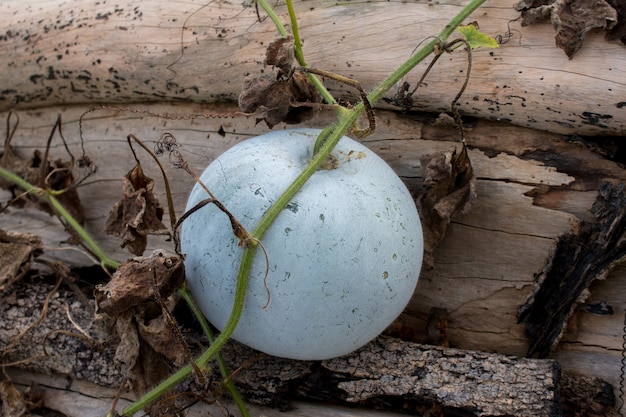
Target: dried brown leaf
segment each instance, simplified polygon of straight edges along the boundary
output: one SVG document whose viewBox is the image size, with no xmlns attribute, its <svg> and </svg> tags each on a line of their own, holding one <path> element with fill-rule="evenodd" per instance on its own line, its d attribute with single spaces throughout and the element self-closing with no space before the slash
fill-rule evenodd
<svg viewBox="0 0 626 417">
<path fill-rule="evenodd" d="M 0 166 L 21 177 L 33 185 L 42 188 L 52 191 L 64 191 L 55 197 L 80 224 L 84 224 L 85 217 L 84 210 L 76 189 L 71 187 L 75 180 L 71 169 L 71 163 L 58 160 L 48 162 L 48 166 L 46 170 L 47 176 L 42 177 L 40 164 L 43 162 L 39 151 L 35 151 L 32 158 L 26 160 L 16 156 L 12 151 L 8 152 L 6 151 L 0 159 Z M 1 187 L 11 192 L 13 198 L 18 198 L 24 192 L 13 183 L 6 180 L 0 179 L 0 187 Z M 39 198 L 31 195 L 27 195 L 28 199 L 36 204 L 38 208 L 49 214 L 54 215 L 55 213 L 48 203 L 44 202 Z"/>
<path fill-rule="evenodd" d="M 170 366 L 164 359 L 162 355 L 154 350 L 151 345 L 141 338 L 138 330 L 137 323 L 146 312 L 143 308 L 138 308 L 138 311 L 128 310 L 117 317 L 115 325 L 120 341 L 115 353 L 115 360 L 125 376 L 127 377 L 136 396 L 142 396 L 164 379 L 169 376 Z M 159 416 L 168 416 L 161 412 L 162 405 L 154 405 L 155 412 L 150 411 L 150 415 Z M 174 340 L 169 345 L 171 350 L 177 350 L 172 348 Z"/>
<path fill-rule="evenodd" d="M 550 19 L 550 15 L 552 14 L 552 2 L 555 0 L 549 0 L 546 2 L 542 1 L 541 3 L 528 1 L 522 1 L 516 5 L 516 10 L 521 11 L 522 13 L 522 26 L 528 26 L 534 23 L 539 23 Z"/>
<path fill-rule="evenodd" d="M 160 304 L 169 304 L 168 308 L 173 309 L 175 304 L 170 297 L 173 293 L 184 281 L 184 267 L 181 259 L 177 257 L 169 257 L 162 251 L 154 251 L 150 257 L 134 258 L 123 264 L 116 272 L 110 282 L 95 289 L 97 312 L 101 318 L 114 319 L 113 324 L 120 341 L 115 353 L 115 360 L 129 379 L 135 394 L 141 396 L 169 375 L 170 364 L 182 365 L 186 358 L 182 347 L 178 348 L 179 341 L 167 322 Z M 151 408 L 150 415 L 167 416 L 169 411 L 175 408 L 164 406 L 161 402 Z M 157 291 L 161 303 L 157 303 Z"/>
<path fill-rule="evenodd" d="M 557 0 L 552 14 L 552 23 L 557 31 L 556 40 L 556 45 L 563 49 L 569 58 L 571 59 L 578 50 L 582 47 L 586 33 L 593 29 L 599 28 L 604 29 L 610 29 L 617 23 L 617 12 L 604 0 Z"/>
<path fill-rule="evenodd" d="M 161 298 L 168 298 L 185 280 L 183 260 L 175 256 L 169 257 L 163 251 L 157 250 L 151 256 L 132 258 L 120 266 L 113 276 L 112 280 L 105 284 L 96 287 L 95 296 L 98 312 L 106 314 L 114 318 L 131 308 L 146 302 L 155 300 L 155 293 L 154 282 L 155 278 Z"/>
<path fill-rule="evenodd" d="M 162 222 L 164 212 L 153 192 L 154 186 L 154 180 L 144 175 L 141 165 L 138 164 L 126 174 L 123 180 L 123 198 L 116 203 L 105 224 L 105 233 L 122 237 L 122 247 L 127 247 L 130 252 L 136 255 L 142 255 L 147 245 L 147 235 L 169 235 L 170 233 Z"/>
<path fill-rule="evenodd" d="M 13 283 L 19 280 L 29 269 L 32 262 L 35 258 L 43 253 L 43 244 L 39 236 L 32 234 L 12 232 L 6 232 L 0 228 L 0 292 L 5 290 Z"/>
<path fill-rule="evenodd" d="M 127 310 L 116 317 L 115 328 L 120 340 L 116 350 L 114 358 L 121 368 L 127 377 L 131 377 L 130 372 L 136 365 L 140 350 L 140 345 L 138 333 L 134 318 L 135 312 L 131 310 Z"/>
<path fill-rule="evenodd" d="M 515 6 L 516 11 L 517 10 L 521 10 L 541 7 L 541 6 L 553 4 L 554 0 L 520 0 Z"/>
<path fill-rule="evenodd" d="M 464 146 L 461 152 L 454 151 L 442 152 L 422 157 L 421 162 L 423 173 L 425 190 L 418 200 L 424 233 L 424 262 L 427 267 L 434 267 L 433 251 L 445 235 L 447 227 L 454 215 L 468 211 L 476 198 L 475 185 L 476 181 L 466 148 Z"/>
<path fill-rule="evenodd" d="M 276 79 L 276 75 L 263 75 L 259 77 L 245 79 L 242 92 L 239 98 L 239 107 L 243 112 L 252 113 L 263 109 L 266 113 L 263 119 L 270 128 L 281 122 L 290 123 L 301 123 L 311 111 L 311 105 L 321 103 L 321 97 L 309 79 L 302 71 L 296 70 L 286 79 Z"/>
<path fill-rule="evenodd" d="M 270 43 L 266 50 L 266 56 L 265 63 L 276 67 L 281 70 L 279 77 L 289 74 L 293 68 L 295 59 L 293 38 L 289 37 L 284 38 L 280 38 Z"/>
<path fill-rule="evenodd" d="M 172 349 L 172 346 L 177 346 L 179 342 L 176 336 L 169 325 L 165 316 L 162 314 L 150 320 L 138 320 L 137 324 L 140 337 L 145 341 L 157 352 L 165 357 L 170 361 L 176 365 L 183 365 L 188 359 L 183 348 Z"/>
<path fill-rule="evenodd" d="M 39 152 L 35 151 L 31 162 L 31 166 L 23 177 L 32 184 L 36 185 L 50 191 L 63 191 L 55 197 L 59 202 L 80 225 L 84 224 L 85 220 L 85 211 L 78 194 L 77 189 L 72 185 L 76 182 L 72 169 L 74 164 L 70 161 L 63 162 L 59 159 L 46 162 L 45 174 L 42 179 L 40 164 L 45 163 L 41 159 Z M 42 210 L 52 215 L 56 214 L 54 210 L 46 203 L 35 197 L 31 197 L 36 199 L 37 206 Z M 76 234 L 74 230 L 69 227 L 65 227 L 70 236 L 69 243 L 76 244 L 80 242 L 80 238 Z"/>
<path fill-rule="evenodd" d="M 30 158 L 23 158 L 16 154 L 11 144 L 12 135 L 17 127 L 17 122 L 5 138 L 4 149 L 0 161 L 0 166 L 19 176 L 35 186 L 52 191 L 61 192 L 55 197 L 80 225 L 84 224 L 85 218 L 84 208 L 74 186 L 75 180 L 73 172 L 73 160 L 65 162 L 59 159 L 55 160 L 45 160 L 40 151 L 36 149 Z M 14 199 L 22 195 L 23 191 L 13 183 L 0 177 L 0 187 L 10 191 Z M 35 203 L 38 208 L 52 215 L 56 214 L 50 205 L 35 196 L 28 194 L 27 198 Z M 80 239 L 71 228 L 65 227 L 70 235 L 69 243 L 78 243 Z M 12 115 L 8 115 L 8 123 Z M 53 132 L 58 126 L 54 125 Z"/>
<path fill-rule="evenodd" d="M 243 112 L 252 113 L 261 110 L 267 112 L 263 119 L 270 128 L 281 122 L 290 123 L 300 123 L 310 114 L 311 105 L 321 103 L 321 97 L 306 74 L 300 70 L 294 69 L 294 53 L 293 40 L 289 38 L 280 38 L 269 45 L 266 51 L 266 64 L 274 66 L 276 70 L 272 73 L 246 79 L 239 97 L 239 107 Z"/>
<path fill-rule="evenodd" d="M 1 167 L 23 178 L 29 167 L 31 165 L 29 159 L 24 159 L 17 155 L 9 144 L 5 143 L 4 151 L 0 157 L 0 167 Z M 14 183 L 3 178 L 0 178 L 0 187 L 13 192 L 16 188 Z"/>
</svg>

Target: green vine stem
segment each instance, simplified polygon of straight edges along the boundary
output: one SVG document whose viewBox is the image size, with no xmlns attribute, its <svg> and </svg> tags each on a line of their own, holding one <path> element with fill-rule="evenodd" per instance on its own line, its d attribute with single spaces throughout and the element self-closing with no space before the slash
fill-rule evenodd
<svg viewBox="0 0 626 417">
<path fill-rule="evenodd" d="M 292 0 L 285 0 L 288 12 L 290 18 L 291 28 L 294 40 L 295 54 L 296 59 L 302 67 L 307 67 L 308 65 L 304 57 L 301 39 L 299 33 L 298 24 Z"/>
<path fill-rule="evenodd" d="M 232 380 L 229 379 L 230 373 L 224 360 L 222 354 L 218 351 L 216 358 L 220 372 L 224 381 L 224 385 L 237 405 L 243 417 L 250 417 L 250 414 L 243 399 L 236 388 Z M 206 319 L 193 298 L 186 284 L 178 290 L 178 294 L 185 300 L 200 324 L 206 337 L 210 344 L 215 343 L 215 337 Z"/>
<path fill-rule="evenodd" d="M 294 34 L 295 56 L 300 66 L 307 67 L 307 65 L 303 55 L 301 41 L 299 35 L 298 26 L 293 5 L 291 0 L 286 0 L 292 28 L 292 33 Z M 287 37 L 288 34 L 286 29 L 266 0 L 256 0 L 257 4 L 260 5 L 270 18 L 275 25 L 279 33 L 283 37 Z M 336 105 L 337 103 L 335 99 L 326 88 L 319 78 L 313 74 L 307 73 L 307 75 L 327 104 Z"/>
<path fill-rule="evenodd" d="M 255 0 L 256 6 L 260 5 L 267 14 L 272 21 L 276 27 L 279 33 L 283 37 L 288 37 L 288 33 L 286 29 L 274 11 L 265 0 Z M 257 12 L 258 14 L 258 9 Z M 260 16 L 259 19 L 260 21 Z"/>
<path fill-rule="evenodd" d="M 49 203 L 61 218 L 65 220 L 69 226 L 73 229 L 92 252 L 99 260 L 103 268 L 117 269 L 120 265 L 120 263 L 108 257 L 91 237 L 84 229 L 63 206 L 55 197 L 52 193 L 33 185 L 27 181 L 4 168 L 0 167 L 0 176 L 12 182 L 29 193 L 35 195 L 43 201 Z"/>
<path fill-rule="evenodd" d="M 257 246 L 252 247 L 254 248 L 244 250 L 243 256 L 237 280 L 234 305 L 229 318 L 221 333 L 214 341 L 204 353 L 200 356 L 196 362 L 200 369 L 205 369 L 210 360 L 218 353 L 233 333 L 239 321 L 243 310 L 245 297 L 252 260 Z M 156 400 L 192 373 L 193 369 L 190 363 L 179 370 L 127 408 L 123 411 L 123 415 L 130 417 Z"/>
<path fill-rule="evenodd" d="M 320 151 L 314 155 L 311 161 L 301 173 L 270 208 L 266 213 L 252 233 L 253 238 L 260 240 L 273 222 L 306 182 L 318 169 L 343 136 L 364 112 L 364 107 L 361 103 L 352 109 L 347 111 L 342 107 L 338 113 L 338 121 L 324 130 L 318 139 L 323 141 Z M 413 55 L 369 94 L 367 99 L 373 104 L 379 100 L 413 68 L 434 51 L 436 45 L 443 44 L 460 24 L 486 0 L 471 0 L 445 27 L 438 36 Z M 201 369 L 217 354 L 233 333 L 243 312 L 246 290 L 249 278 L 249 274 L 257 245 L 244 249 L 236 283 L 235 298 L 230 316 L 221 333 L 211 346 L 200 356 L 197 362 Z M 136 402 L 124 410 L 124 415 L 131 416 L 158 398 L 192 373 L 192 366 L 188 365 L 182 368 Z M 256 0 L 267 12 L 268 6 L 265 0 Z"/>
</svg>

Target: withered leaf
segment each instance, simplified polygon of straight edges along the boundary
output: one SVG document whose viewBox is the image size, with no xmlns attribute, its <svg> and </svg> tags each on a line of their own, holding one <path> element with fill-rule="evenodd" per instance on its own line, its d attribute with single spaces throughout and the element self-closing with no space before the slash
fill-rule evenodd
<svg viewBox="0 0 626 417">
<path fill-rule="evenodd" d="M 569 58 L 572 58 L 577 51 L 582 47 L 586 33 L 595 28 L 610 29 L 617 23 L 617 12 L 604 0 L 559 0 L 555 2 L 555 7 L 552 16 L 552 23 L 557 31 L 556 40 L 556 45 L 563 49 Z"/>
<path fill-rule="evenodd" d="M 307 76 L 301 70 L 296 70 L 286 79 L 276 79 L 276 75 L 263 75 L 259 77 L 249 78 L 244 81 L 243 89 L 239 97 L 239 107 L 243 112 L 250 113 L 265 109 L 266 114 L 263 119 L 270 128 L 281 122 L 290 123 L 301 123 L 311 111 L 311 104 L 321 103 L 321 97 Z"/>
<path fill-rule="evenodd" d="M 252 113 L 262 109 L 266 114 L 263 119 L 270 128 L 281 122 L 290 123 L 301 123 L 311 112 L 311 105 L 321 103 L 321 97 L 307 75 L 300 70 L 294 69 L 294 53 L 293 40 L 289 38 L 280 38 L 269 45 L 266 52 L 266 64 L 271 65 L 277 68 L 274 73 L 248 78 L 244 81 L 243 89 L 239 97 L 239 107 L 243 112 Z"/>
<path fill-rule="evenodd" d="M 181 259 L 175 256 L 168 256 L 162 251 L 156 249 L 151 256 L 133 258 L 122 264 L 114 274 L 112 280 L 105 284 L 96 287 L 95 296 L 98 312 L 106 314 L 114 318 L 121 314 L 125 311 L 142 303 L 155 300 L 154 283 L 155 278 L 161 299 L 170 296 L 185 280 L 184 265 Z"/>
<path fill-rule="evenodd" d="M 85 218 L 84 208 L 81 202 L 74 184 L 76 180 L 72 171 L 73 165 L 73 160 L 65 162 L 59 159 L 51 160 L 44 158 L 39 150 L 35 150 L 31 158 L 23 158 L 16 154 L 11 144 L 12 135 L 17 127 L 17 121 L 12 130 L 6 136 L 2 155 L 0 157 L 0 166 L 10 171 L 35 186 L 52 191 L 63 191 L 55 197 L 80 225 L 84 224 Z M 0 187 L 10 191 L 14 199 L 21 195 L 23 191 L 10 181 L 0 178 Z M 30 194 L 26 197 L 35 203 L 38 208 L 52 215 L 56 214 L 50 205 L 39 198 Z M 71 228 L 65 226 L 70 236 L 69 243 L 78 243 L 80 239 Z M 53 133 L 60 122 L 60 118 L 53 128 Z M 7 116 L 9 123 L 13 112 Z"/>
<path fill-rule="evenodd" d="M 290 37 L 280 38 L 271 42 L 266 49 L 266 56 L 265 63 L 279 68 L 282 72 L 278 74 L 279 78 L 290 73 L 293 67 L 294 61 L 295 60 L 293 38 L 289 36 Z"/>
<path fill-rule="evenodd" d="M 167 324 L 160 304 L 165 305 L 169 302 L 168 309 L 174 308 L 170 295 L 184 282 L 184 267 L 181 259 L 177 257 L 168 257 L 163 251 L 157 250 L 151 256 L 131 259 L 118 268 L 109 283 L 96 287 L 95 294 L 97 313 L 113 319 L 115 328 L 120 340 L 115 356 L 116 361 L 131 382 L 133 390 L 137 396 L 141 396 L 169 375 L 171 362 L 178 365 L 185 361 L 184 350 L 176 348 L 179 342 L 172 330 Z M 163 403 L 151 406 L 150 415 L 166 416 L 173 407 L 163 407 Z"/>
<path fill-rule="evenodd" d="M 117 317 L 115 325 L 120 341 L 115 353 L 115 361 L 121 369 L 123 373 L 130 381 L 133 392 L 139 397 L 146 393 L 160 382 L 169 376 L 170 366 L 158 352 L 148 343 L 140 337 L 137 326 L 137 320 L 143 315 L 143 311 L 136 312 L 128 310 Z M 158 412 L 154 413 L 150 412 L 150 415 L 161 416 L 169 415 Z M 170 349 L 172 350 L 174 344 L 170 343 Z"/>
<path fill-rule="evenodd" d="M 5 290 L 12 284 L 20 279 L 29 269 L 32 262 L 35 258 L 43 253 L 43 244 L 39 236 L 32 234 L 12 232 L 8 232 L 0 229 L 0 292 Z"/>
<path fill-rule="evenodd" d="M 115 323 L 115 328 L 120 340 L 119 344 L 117 345 L 114 359 L 120 366 L 123 371 L 127 373 L 135 367 L 140 350 L 139 336 L 134 318 L 135 312 L 129 309 L 117 316 Z M 129 373 L 124 375 L 130 377 Z"/>
<path fill-rule="evenodd" d="M 64 191 L 55 197 L 59 202 L 80 225 L 84 224 L 85 220 L 85 211 L 78 194 L 77 189 L 73 186 L 75 179 L 72 169 L 73 162 L 69 161 L 64 162 L 60 159 L 44 162 L 41 158 L 39 151 L 35 151 L 31 160 L 31 165 L 23 177 L 32 184 L 39 186 L 52 191 Z M 55 214 L 54 210 L 46 203 L 37 198 L 36 200 L 38 207 L 51 215 Z M 80 242 L 80 238 L 76 234 L 73 229 L 66 227 L 67 231 L 70 235 L 70 243 L 76 244 Z M 46 163 L 45 176 L 41 178 L 41 169 L 40 165 Z"/>
<path fill-rule="evenodd" d="M 609 33 L 618 23 L 618 11 L 605 0 L 522 0 L 515 5 L 516 10 L 521 11 L 523 19 L 522 25 L 527 25 L 550 18 L 551 22 L 557 33 L 555 38 L 557 46 L 564 50 L 570 59 L 579 51 L 583 44 L 587 32 L 597 28 L 605 29 Z M 614 2 L 619 2 L 619 0 L 607 0 Z M 624 23 L 620 22 L 621 27 L 624 28 Z M 620 8 L 624 8 L 623 4 Z"/>
<path fill-rule="evenodd" d="M 53 191 L 63 191 L 55 197 L 80 225 L 84 224 L 85 218 L 85 212 L 76 188 L 72 187 L 75 179 L 71 169 L 72 162 L 62 162 L 61 160 L 47 161 L 43 177 L 41 166 L 44 162 L 39 151 L 35 151 L 31 159 L 22 159 L 13 152 L 9 145 L 0 159 L 0 166 L 23 178 L 34 186 Z M 28 199 L 36 204 L 38 208 L 52 215 L 56 214 L 50 205 L 37 197 L 27 194 Z M 13 183 L 0 179 L 0 186 L 10 192 L 15 199 L 24 192 Z M 72 229 L 67 229 L 72 237 L 72 243 L 76 243 L 76 238 Z"/>
<path fill-rule="evenodd" d="M 417 201 L 424 232 L 424 262 L 427 267 L 434 267 L 433 253 L 439 242 L 444 238 L 447 226 L 456 214 L 467 212 L 476 198 L 475 188 L 476 181 L 466 147 L 460 152 L 455 151 L 442 152 L 431 155 L 426 155 L 421 158 L 425 190 Z"/>
<path fill-rule="evenodd" d="M 141 165 L 137 163 L 126 175 L 123 180 L 123 198 L 116 203 L 106 222 L 104 232 L 109 234 L 118 236 L 122 238 L 122 247 L 127 247 L 130 252 L 136 255 L 142 255 L 147 247 L 147 234 L 160 235 L 169 235 L 170 233 L 162 222 L 164 212 L 153 192 L 154 186 L 154 180 L 144 175 Z"/>
<path fill-rule="evenodd" d="M 554 2 L 554 0 L 521 0 L 515 5 L 515 9 L 519 11 L 520 10 L 529 10 L 533 8 L 538 8 L 545 5 L 548 5 Z"/>
<path fill-rule="evenodd" d="M 521 11 L 522 17 L 522 26 L 527 26 L 535 23 L 539 23 L 550 19 L 553 8 L 551 4 L 555 0 L 550 0 L 538 2 L 530 1 L 522 1 L 516 5 L 516 10 Z"/>
<path fill-rule="evenodd" d="M 22 158 L 15 153 L 7 138 L 5 143 L 4 150 L 0 158 L 0 166 L 20 177 L 24 178 L 27 171 L 32 164 L 28 159 Z M 10 191 L 15 195 L 13 191 L 17 188 L 13 183 L 1 177 L 0 180 L 0 187 Z"/>
<path fill-rule="evenodd" d="M 150 319 L 138 320 L 137 324 L 140 337 L 144 340 L 157 352 L 165 357 L 174 364 L 179 366 L 185 363 L 187 359 L 183 348 L 171 349 L 178 344 L 178 340 L 171 327 L 168 325 L 167 320 L 163 314 L 154 318 Z"/>
</svg>

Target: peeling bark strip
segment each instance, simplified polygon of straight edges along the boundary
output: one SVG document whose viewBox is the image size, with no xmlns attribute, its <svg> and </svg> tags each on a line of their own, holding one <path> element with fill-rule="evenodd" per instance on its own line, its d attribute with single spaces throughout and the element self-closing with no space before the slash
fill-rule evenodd
<svg viewBox="0 0 626 417">
<path fill-rule="evenodd" d="M 457 349 L 449 349 L 406 342 L 382 336 L 355 352 L 338 358 L 317 362 L 299 362 L 269 357 L 249 365 L 237 378 L 237 383 L 246 395 L 275 404 L 281 393 L 297 392 L 303 398 L 325 401 L 338 401 L 419 415 L 466 416 L 561 416 L 559 401 L 560 366 L 556 361 L 540 361 L 495 354 Z M 230 347 L 225 354 L 234 364 L 242 364 L 253 355 L 249 349 L 238 344 Z"/>
<path fill-rule="evenodd" d="M 613 267 L 626 259 L 626 190 L 623 183 L 614 184 L 606 182 L 601 185 L 598 197 L 591 210 L 596 222 L 583 222 L 577 232 L 570 233 L 560 238 L 557 244 L 554 255 L 545 268 L 539 275 L 536 289 L 525 305 L 520 308 L 519 322 L 527 325 L 526 334 L 531 340 L 527 356 L 547 357 L 558 342 L 563 333 L 569 318 L 578 303 L 582 302 L 588 295 L 586 290 L 593 280 L 605 278 Z"/>
</svg>

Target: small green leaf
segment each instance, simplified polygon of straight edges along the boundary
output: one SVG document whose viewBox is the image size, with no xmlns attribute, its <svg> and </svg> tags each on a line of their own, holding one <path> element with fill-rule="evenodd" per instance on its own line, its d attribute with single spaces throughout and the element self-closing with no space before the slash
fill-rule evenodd
<svg viewBox="0 0 626 417">
<path fill-rule="evenodd" d="M 498 48 L 499 46 L 498 42 L 493 38 L 485 34 L 480 32 L 475 25 L 471 24 L 464 26 L 459 26 L 458 29 L 459 31 L 465 38 L 470 45 L 473 50 L 479 47 Z"/>
</svg>

